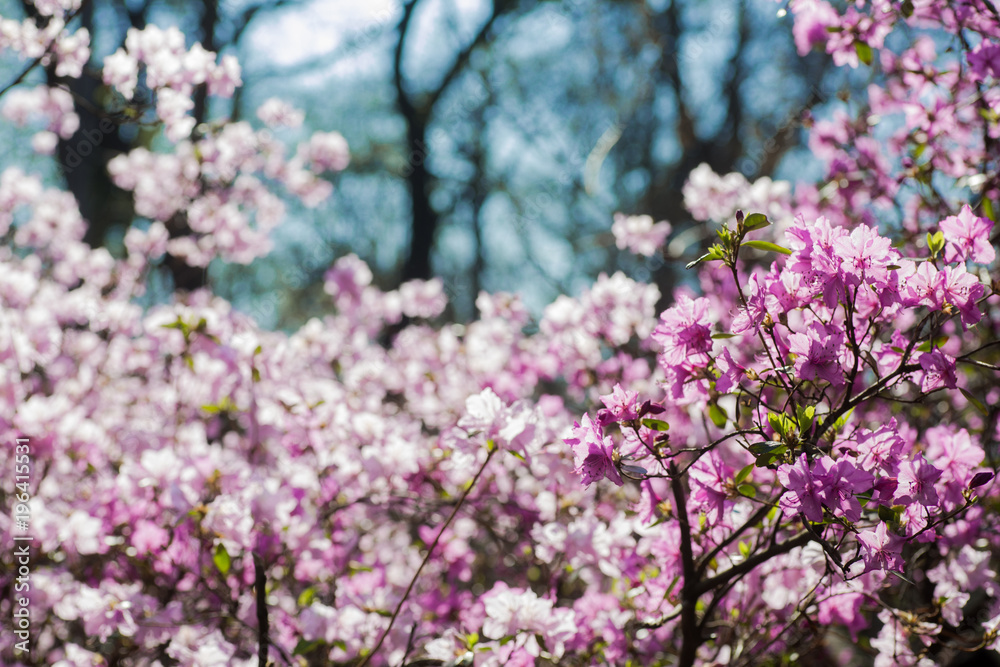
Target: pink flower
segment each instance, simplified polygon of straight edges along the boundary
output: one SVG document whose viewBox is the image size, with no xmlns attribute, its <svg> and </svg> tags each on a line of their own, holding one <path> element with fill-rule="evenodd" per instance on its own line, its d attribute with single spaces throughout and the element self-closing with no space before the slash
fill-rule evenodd
<svg viewBox="0 0 1000 667">
<path fill-rule="evenodd" d="M 307 143 L 299 148 L 299 156 L 308 164 L 310 169 L 315 172 L 332 171 L 341 171 L 347 167 L 350 161 L 350 155 L 347 140 L 338 132 L 316 132 Z"/>
<path fill-rule="evenodd" d="M 918 503 L 928 506 L 935 506 L 939 503 L 938 495 L 933 484 L 941 477 L 942 471 L 920 457 L 916 460 L 905 460 L 900 463 L 900 471 L 898 477 L 898 502 L 903 504 Z"/>
<path fill-rule="evenodd" d="M 990 241 L 990 234 L 993 228 L 993 222 L 988 219 L 974 215 L 970 207 L 966 203 L 961 210 L 958 216 L 949 216 L 940 223 L 940 229 L 945 238 L 944 261 L 949 262 L 959 262 L 968 259 L 981 264 L 988 264 L 995 260 L 995 251 Z"/>
<path fill-rule="evenodd" d="M 871 283 L 884 284 L 888 275 L 888 266 L 898 260 L 899 254 L 891 246 L 890 240 L 879 235 L 877 230 L 862 224 L 852 230 L 849 236 L 841 236 L 833 241 L 833 250 L 842 261 L 841 267 L 849 284 L 856 285 Z"/>
<path fill-rule="evenodd" d="M 918 360 L 923 371 L 921 379 L 921 392 L 928 393 L 944 387 L 955 388 L 957 384 L 957 378 L 955 368 L 955 359 L 938 348 L 933 351 L 921 354 Z"/>
<path fill-rule="evenodd" d="M 584 414 L 581 424 L 574 424 L 572 437 L 564 439 L 565 443 L 570 445 L 573 453 L 576 466 L 574 471 L 582 475 L 583 484 L 587 486 L 605 477 L 619 486 L 623 486 L 623 481 L 615 466 L 613 459 L 614 446 L 610 436 L 604 436 L 600 426 L 590 418 L 588 414 Z"/>
<path fill-rule="evenodd" d="M 945 302 L 957 308 L 961 317 L 961 321 L 964 326 L 969 326 L 978 322 L 983 317 L 976 302 L 985 295 L 985 287 L 975 276 L 967 272 L 964 265 L 946 266 L 943 271 L 943 298 Z"/>
<path fill-rule="evenodd" d="M 429 280 L 411 280 L 400 286 L 399 293 L 402 300 L 402 311 L 405 316 L 428 319 L 440 315 L 447 306 L 447 297 L 444 292 L 444 287 L 440 277 Z"/>
<path fill-rule="evenodd" d="M 860 502 L 857 498 L 857 494 L 871 489 L 874 479 L 871 474 L 858 468 L 847 459 L 840 459 L 834 462 L 830 457 L 826 456 L 817 461 L 814 472 L 822 481 L 822 494 L 824 504 L 832 509 L 835 516 L 843 516 L 849 521 L 858 521 L 861 517 L 861 509 Z"/>
<path fill-rule="evenodd" d="M 716 390 L 721 393 L 727 393 L 738 387 L 741 379 L 744 375 L 745 369 L 734 360 L 728 348 L 723 348 L 722 354 L 715 358 L 715 366 L 721 373 L 720 377 L 716 380 Z"/>
<path fill-rule="evenodd" d="M 894 474 L 896 461 L 906 446 L 905 442 L 898 433 L 896 421 L 894 417 L 890 421 L 873 432 L 863 428 L 858 434 L 856 443 L 852 443 L 857 452 L 857 464 L 864 470 L 873 472 L 879 469 Z"/>
<path fill-rule="evenodd" d="M 800 512 L 809 520 L 815 522 L 823 521 L 823 510 L 820 498 L 820 488 L 824 480 L 816 477 L 810 468 L 807 456 L 803 453 L 793 465 L 783 464 L 778 468 L 777 475 L 779 482 L 790 492 L 783 495 L 778 503 L 787 517 Z"/>
<path fill-rule="evenodd" d="M 671 225 L 665 221 L 654 223 L 652 217 L 647 215 L 629 216 L 619 213 L 615 213 L 612 228 L 612 233 L 616 240 L 617 247 L 622 250 L 627 249 L 638 255 L 647 256 L 652 256 L 662 244 L 671 231 Z"/>
<path fill-rule="evenodd" d="M 880 522 L 874 531 L 868 530 L 859 532 L 858 538 L 864 552 L 865 572 L 876 570 L 883 570 L 902 571 L 903 561 L 901 556 L 902 540 L 896 536 L 889 533 L 885 522 Z"/>
<path fill-rule="evenodd" d="M 807 333 L 795 333 L 789 336 L 789 351 L 797 356 L 795 363 L 796 375 L 803 380 L 818 381 L 825 380 L 835 387 L 844 385 L 844 371 L 841 362 L 841 353 L 843 349 L 844 333 L 835 326 L 814 322 L 809 327 Z"/>
<path fill-rule="evenodd" d="M 731 329 L 733 334 L 741 334 L 749 332 L 756 334 L 767 313 L 765 299 L 768 289 L 767 284 L 761 285 L 759 274 L 755 273 L 749 279 L 747 289 L 747 306 L 739 310 L 738 314 L 734 317 Z"/>
<path fill-rule="evenodd" d="M 831 33 L 826 28 L 838 25 L 840 17 L 832 6 L 822 0 L 798 0 L 790 6 L 795 15 L 793 30 L 794 39 L 799 55 L 804 56 L 809 53 L 815 45 L 825 43 Z"/>
<path fill-rule="evenodd" d="M 611 421 L 627 421 L 636 419 L 638 416 L 636 409 L 636 404 L 638 396 L 638 392 L 624 390 L 618 382 L 614 386 L 612 394 L 601 396 L 601 400 L 605 405 L 608 410 L 600 412 L 607 412 L 611 418 L 608 423 Z"/>
<path fill-rule="evenodd" d="M 135 57 L 129 54 L 124 49 L 120 49 L 104 59 L 103 73 L 103 80 L 106 85 L 115 87 L 122 96 L 129 100 L 133 97 L 138 81 L 139 64 Z"/>
<path fill-rule="evenodd" d="M 295 128 L 301 126 L 304 120 L 304 113 L 279 98 L 269 98 L 257 109 L 257 117 L 270 127 L 282 127 L 280 126 Z"/>
<path fill-rule="evenodd" d="M 726 502 L 728 495 L 727 486 L 731 485 L 734 473 L 733 469 L 725 464 L 717 452 L 713 450 L 693 464 L 690 469 L 691 491 L 691 506 L 707 513 L 708 521 L 712 524 L 718 524 L 724 515 Z"/>
<path fill-rule="evenodd" d="M 661 362 L 671 366 L 686 363 L 699 366 L 706 366 L 709 360 L 708 353 L 712 347 L 709 308 L 709 300 L 705 298 L 692 299 L 682 294 L 674 306 L 663 312 L 660 317 L 661 321 L 652 334 L 653 340 L 662 345 Z"/>
</svg>

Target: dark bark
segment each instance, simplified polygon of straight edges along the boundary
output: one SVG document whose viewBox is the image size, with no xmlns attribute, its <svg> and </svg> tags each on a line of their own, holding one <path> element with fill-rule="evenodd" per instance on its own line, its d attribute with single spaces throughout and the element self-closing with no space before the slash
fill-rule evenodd
<svg viewBox="0 0 1000 667">
<path fill-rule="evenodd" d="M 405 48 L 413 14 L 420 0 L 412 0 L 405 5 L 399 28 L 399 35 L 394 52 L 393 80 L 397 95 L 397 106 L 407 125 L 405 154 L 407 162 L 404 173 L 411 199 L 411 222 L 410 251 L 402 269 L 401 282 L 413 279 L 427 279 L 433 276 L 431 258 L 435 235 L 439 225 L 439 216 L 431 204 L 430 198 L 435 176 L 427 168 L 429 148 L 427 142 L 427 129 L 437 103 L 455 80 L 467 67 L 469 58 L 474 50 L 485 44 L 495 21 L 498 17 L 513 10 L 518 3 L 513 0 L 496 0 L 489 17 L 468 45 L 459 51 L 441 83 L 429 93 L 419 96 L 407 92 L 402 70 L 405 60 Z"/>
</svg>

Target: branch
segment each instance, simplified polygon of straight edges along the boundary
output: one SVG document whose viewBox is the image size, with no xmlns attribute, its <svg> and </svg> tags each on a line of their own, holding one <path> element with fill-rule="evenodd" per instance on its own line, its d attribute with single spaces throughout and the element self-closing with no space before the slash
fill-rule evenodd
<svg viewBox="0 0 1000 667">
<path fill-rule="evenodd" d="M 51 50 L 58 39 L 59 35 L 57 35 L 46 45 L 44 53 L 33 60 L 21 74 L 10 83 L 0 89 L 0 97 L 14 87 L 22 83 L 29 73 L 37 66 L 52 56 Z M 66 26 L 79 15 L 85 5 L 85 1 L 81 6 L 66 16 L 64 20 Z"/>
<path fill-rule="evenodd" d="M 425 107 L 428 113 L 451 84 L 464 69 L 473 51 L 484 43 L 489 32 L 497 18 L 513 9 L 516 4 L 516 0 L 496 0 L 493 4 L 493 10 L 474 38 L 457 56 L 451 67 L 439 85 L 430 96 Z"/>
<path fill-rule="evenodd" d="M 430 559 L 441 537 L 459 511 L 467 497 L 478 481 L 497 449 L 491 441 L 487 457 L 475 475 L 462 494 L 458 502 L 432 542 L 429 546 L 427 552 L 420 565 L 412 577 L 406 590 L 397 605 L 391 617 L 388 625 L 382 633 L 377 643 L 370 653 L 359 663 L 358 667 L 365 667 L 373 656 L 378 652 L 388 634 L 391 630 L 403 606 L 411 593 L 420 574 Z"/>
<path fill-rule="evenodd" d="M 681 533 L 680 546 L 683 577 L 681 596 L 681 618 L 680 625 L 682 641 L 678 665 L 680 667 L 691 667 L 695 661 L 697 649 L 701 642 L 696 613 L 696 606 L 699 595 L 697 580 L 698 575 L 693 557 L 691 533 L 684 489 L 675 464 L 671 463 L 669 471 L 676 512 L 680 525 Z"/>
<path fill-rule="evenodd" d="M 803 532 L 763 552 L 757 554 L 719 574 L 698 583 L 695 588 L 698 596 L 728 582 L 732 578 L 745 574 L 774 557 L 788 552 L 799 546 L 803 546 L 814 539 L 814 535 L 808 532 Z"/>
<path fill-rule="evenodd" d="M 264 667 L 268 664 L 269 622 L 266 604 L 266 579 L 265 570 L 261 556 L 256 551 L 253 555 L 254 566 L 258 628 L 258 666 Z"/>
<path fill-rule="evenodd" d="M 403 7 L 403 14 L 399 26 L 399 37 L 394 50 L 393 63 L 393 81 L 397 94 L 398 101 L 403 115 L 409 119 L 415 114 L 415 108 L 403 85 L 402 70 L 402 58 L 408 32 L 413 13 L 419 0 L 412 0 Z"/>
</svg>

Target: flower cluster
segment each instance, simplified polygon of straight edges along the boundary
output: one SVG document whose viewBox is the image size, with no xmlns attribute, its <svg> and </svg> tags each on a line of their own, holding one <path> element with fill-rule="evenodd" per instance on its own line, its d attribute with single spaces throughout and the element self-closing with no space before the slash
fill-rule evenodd
<svg viewBox="0 0 1000 667">
<path fill-rule="evenodd" d="M 886 84 L 872 88 L 858 118 L 843 114 L 813 124 L 810 143 L 829 168 L 824 184 L 795 184 L 694 170 L 683 195 L 693 218 L 724 225 L 697 265 L 697 285 L 681 285 L 658 315 L 659 289 L 621 274 L 602 275 L 578 296 L 561 296 L 535 321 L 516 295 L 481 293 L 478 318 L 467 325 L 439 324 L 448 302 L 441 280 L 412 281 L 385 292 L 357 256 L 340 257 L 324 276 L 331 311 L 289 334 L 267 331 L 204 288 L 143 309 L 135 301 L 163 254 L 203 267 L 215 257 L 246 262 L 264 253 L 283 210 L 275 185 L 314 205 L 332 189 L 320 173 L 347 168 L 350 154 L 340 134 L 318 132 L 289 154 L 269 131 L 221 118 L 196 129 L 189 114 L 197 88 L 225 97 L 240 83 L 237 63 L 186 43 L 177 29 L 130 31 L 124 47 L 104 61 L 104 81 L 132 100 L 145 84 L 168 140 L 160 152 L 140 148 L 112 160 L 108 171 L 149 224 L 126 232 L 124 259 L 83 243 L 86 225 L 72 197 L 13 167 L 0 178 L 0 438 L 31 442 L 31 653 L 16 653 L 13 633 L 0 633 L 0 653 L 22 664 L 257 665 L 262 646 L 274 664 L 674 665 L 777 664 L 805 658 L 835 632 L 867 649 L 879 666 L 948 663 L 962 650 L 1000 650 L 1000 484 L 996 484 L 1000 306 L 996 264 L 998 24 L 989 3 L 852 4 L 842 13 L 822 0 L 793 0 L 799 49 L 823 48 L 848 67 L 882 66 Z M 86 34 L 64 32 L 78 4 L 37 2 L 43 21 L 0 24 L 0 46 L 63 67 L 67 77 Z M 43 146 L 75 131 L 72 103 L 56 89 L 15 88 L 3 110 L 9 120 L 44 123 Z M 618 247 L 649 256 L 665 243 L 671 227 L 645 216 L 618 216 L 611 225 Z M 302 114 L 272 99 L 257 114 L 268 127 L 297 127 Z M 9 549 L 0 553 L 0 588 L 10 590 L 17 569 Z M 18 534 L 10 512 L 1 512 L 0 541 Z M 944 50 L 909 27 L 954 38 Z M 0 598 L 0 616 L 11 619 L 13 600 Z M 10 470 L 13 447 L 0 454 Z"/>
</svg>

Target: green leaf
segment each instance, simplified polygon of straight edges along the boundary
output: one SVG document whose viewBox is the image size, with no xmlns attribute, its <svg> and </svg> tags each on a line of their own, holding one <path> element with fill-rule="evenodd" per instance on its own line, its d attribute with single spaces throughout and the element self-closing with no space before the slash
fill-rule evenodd
<svg viewBox="0 0 1000 667">
<path fill-rule="evenodd" d="M 717 259 L 711 251 L 706 253 L 697 259 L 693 261 L 688 263 L 685 267 L 687 269 L 692 269 L 700 263 L 714 259 Z"/>
<path fill-rule="evenodd" d="M 739 493 L 745 496 L 753 497 L 756 495 L 756 491 L 755 487 L 751 484 L 744 484 L 737 487 Z"/>
<path fill-rule="evenodd" d="M 293 651 L 293 655 L 305 655 L 317 649 L 325 644 L 324 640 L 319 639 L 313 640 L 308 640 L 300 639 Z"/>
<path fill-rule="evenodd" d="M 716 340 L 721 339 L 725 339 L 732 338 L 737 336 L 737 334 L 727 333 L 722 332 L 720 333 L 715 333 L 711 335 L 711 338 Z"/>
<path fill-rule="evenodd" d="M 756 456 L 755 467 L 765 467 L 780 459 L 788 450 L 787 446 L 780 443 L 772 442 L 763 442 L 754 444 L 749 447 L 749 451 Z"/>
<path fill-rule="evenodd" d="M 931 254 L 936 256 L 943 250 L 945 243 L 944 234 L 940 231 L 933 234 L 928 232 L 926 236 L 927 244 Z"/>
<path fill-rule="evenodd" d="M 757 240 L 743 242 L 741 246 L 753 248 L 758 250 L 776 252 L 786 255 L 791 255 L 792 251 L 791 250 L 770 242 Z"/>
<path fill-rule="evenodd" d="M 506 450 L 516 458 L 522 461 L 522 462 L 526 460 L 523 454 L 512 449 Z"/>
<path fill-rule="evenodd" d="M 988 198 L 984 198 L 982 201 L 982 205 L 983 213 L 987 218 L 994 222 L 997 222 L 997 218 L 996 211 L 991 200 Z"/>
<path fill-rule="evenodd" d="M 931 340 L 926 341 L 917 347 L 916 350 L 920 352 L 929 352 L 935 349 L 941 348 L 948 340 L 948 336 L 938 336 Z"/>
<path fill-rule="evenodd" d="M 260 373 L 258 369 L 254 367 L 253 369 L 252 367 L 252 378 L 254 383 L 259 383 L 261 379 L 261 377 Z"/>
<path fill-rule="evenodd" d="M 740 470 L 734 478 L 734 484 L 738 486 L 745 481 L 755 467 L 755 464 L 749 464 Z"/>
<path fill-rule="evenodd" d="M 302 591 L 298 597 L 297 601 L 298 607 L 308 607 L 312 602 L 316 594 L 316 588 L 311 586 Z"/>
<path fill-rule="evenodd" d="M 853 407 L 835 421 L 832 427 L 832 433 L 835 434 L 839 432 L 844 426 L 847 422 L 853 413 L 854 409 Z"/>
<path fill-rule="evenodd" d="M 812 405 L 808 406 L 798 406 L 796 412 L 797 419 L 799 423 L 799 431 L 804 434 L 810 430 L 814 422 L 815 406 Z"/>
<path fill-rule="evenodd" d="M 751 444 L 748 448 L 748 451 L 755 456 L 765 453 L 772 452 L 784 446 L 781 443 L 772 441 L 766 442 L 759 442 Z"/>
<path fill-rule="evenodd" d="M 910 18 L 914 11 L 914 6 L 911 0 L 904 0 L 900 8 L 902 13 L 905 18 Z"/>
<path fill-rule="evenodd" d="M 670 427 L 669 423 L 662 420 L 649 418 L 645 418 L 640 421 L 642 425 L 652 430 L 660 432 L 668 431 Z"/>
<path fill-rule="evenodd" d="M 894 575 L 903 581 L 911 585 L 912 586 L 916 586 L 915 582 L 905 576 L 901 572 L 894 570 L 886 570 L 890 573 Z"/>
<path fill-rule="evenodd" d="M 373 567 L 365 565 L 357 561 L 351 561 L 348 565 L 348 571 L 351 576 L 359 572 L 373 572 Z"/>
<path fill-rule="evenodd" d="M 879 519 L 888 524 L 894 524 L 898 522 L 902 514 L 903 506 L 895 506 L 891 508 L 879 504 L 878 511 L 878 515 Z"/>
<path fill-rule="evenodd" d="M 753 213 L 746 217 L 744 221 L 744 228 L 747 232 L 765 228 L 771 224 L 766 215 L 759 213 Z"/>
<path fill-rule="evenodd" d="M 724 428 L 728 420 L 726 413 L 718 404 L 712 403 L 709 407 L 709 417 L 714 424 L 719 428 Z"/>
<path fill-rule="evenodd" d="M 871 65 L 873 61 L 873 51 L 870 46 L 863 42 L 855 41 L 854 46 L 857 54 L 860 61 L 866 65 Z"/>
<path fill-rule="evenodd" d="M 769 423 L 776 433 L 780 435 L 783 440 L 789 438 L 796 433 L 796 424 L 789 416 L 782 413 L 768 413 L 768 419 Z"/>
<path fill-rule="evenodd" d="M 750 544 L 742 540 L 738 544 L 739 552 L 744 559 L 748 557 L 750 553 Z"/>
<path fill-rule="evenodd" d="M 231 561 L 230 556 L 222 543 L 219 543 L 216 547 L 213 557 L 213 561 L 217 568 L 223 575 L 227 575 L 231 567 Z"/>
<path fill-rule="evenodd" d="M 985 416 L 988 416 L 988 411 L 985 405 L 971 394 L 970 392 L 963 388 L 959 389 L 969 402 L 980 412 Z"/>
</svg>

